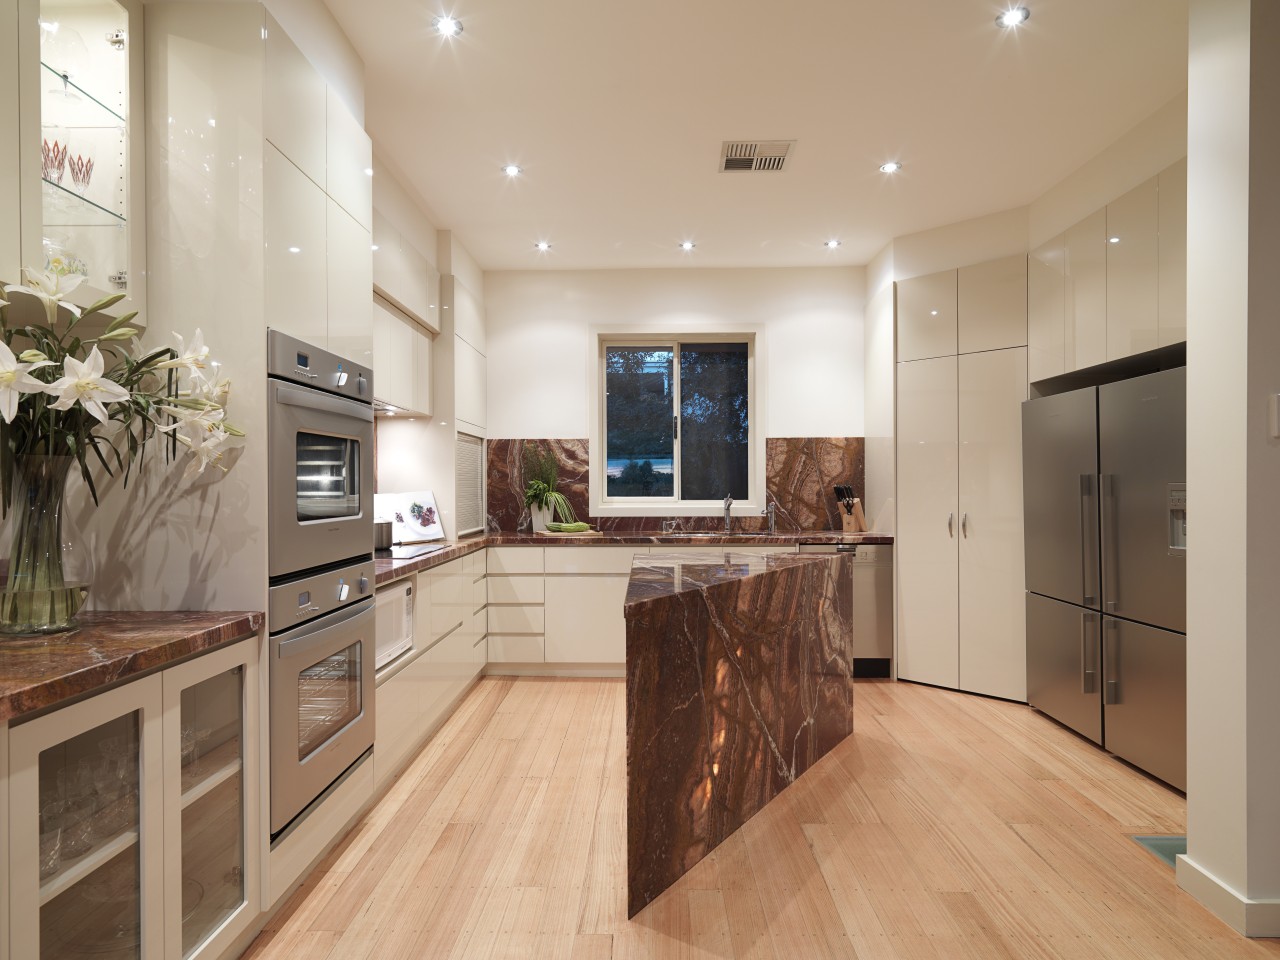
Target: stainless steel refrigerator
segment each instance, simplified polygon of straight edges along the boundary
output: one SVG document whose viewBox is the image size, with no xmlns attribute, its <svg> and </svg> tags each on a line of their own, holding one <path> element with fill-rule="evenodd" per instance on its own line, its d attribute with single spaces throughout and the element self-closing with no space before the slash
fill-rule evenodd
<svg viewBox="0 0 1280 960">
<path fill-rule="evenodd" d="M 1179 788 L 1186 787 L 1186 612 L 1185 367 L 1026 401 L 1023 414 L 1028 703 L 1142 769 Z"/>
</svg>

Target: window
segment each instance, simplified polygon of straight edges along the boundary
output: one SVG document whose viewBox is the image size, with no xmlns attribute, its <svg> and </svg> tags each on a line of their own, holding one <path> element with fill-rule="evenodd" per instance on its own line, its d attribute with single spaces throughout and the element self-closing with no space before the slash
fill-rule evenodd
<svg viewBox="0 0 1280 960">
<path fill-rule="evenodd" d="M 692 342 L 602 342 L 604 503 L 619 504 L 662 501 L 680 503 L 750 499 L 751 491 L 752 438 L 750 427 L 752 372 L 752 341 L 741 338 Z"/>
</svg>

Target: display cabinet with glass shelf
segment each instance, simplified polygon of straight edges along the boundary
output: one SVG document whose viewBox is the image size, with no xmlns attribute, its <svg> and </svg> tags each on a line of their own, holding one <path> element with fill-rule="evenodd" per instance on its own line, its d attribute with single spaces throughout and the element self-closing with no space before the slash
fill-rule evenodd
<svg viewBox="0 0 1280 960">
<path fill-rule="evenodd" d="M 125 292 L 126 298 L 112 312 L 144 309 L 145 251 L 141 128 L 129 118 L 141 116 L 142 75 L 141 8 L 136 0 L 19 0 L 22 176 L 21 228 L 23 264 L 87 278 L 70 298 L 84 305 L 104 295 Z"/>
</svg>

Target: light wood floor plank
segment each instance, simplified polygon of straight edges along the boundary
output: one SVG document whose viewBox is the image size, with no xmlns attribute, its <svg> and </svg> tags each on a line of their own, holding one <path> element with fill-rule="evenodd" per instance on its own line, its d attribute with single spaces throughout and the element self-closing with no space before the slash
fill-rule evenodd
<svg viewBox="0 0 1280 960">
<path fill-rule="evenodd" d="M 1131 840 L 1129 834 L 1185 831 L 1185 799 L 1025 706 L 907 683 L 859 682 L 855 697 L 855 733 L 634 919 L 626 919 L 626 763 L 624 686 L 619 680 L 486 678 L 478 684 L 382 798 L 296 892 L 244 955 L 255 960 L 613 960 L 806 960 L 829 957 L 885 960 L 1280 960 L 1280 942 L 1242 939 L 1177 888 L 1172 871 Z"/>
</svg>

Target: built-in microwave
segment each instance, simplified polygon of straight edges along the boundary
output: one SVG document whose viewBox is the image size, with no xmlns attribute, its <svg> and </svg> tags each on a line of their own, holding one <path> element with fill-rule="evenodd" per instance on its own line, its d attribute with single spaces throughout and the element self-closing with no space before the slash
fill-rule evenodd
<svg viewBox="0 0 1280 960">
<path fill-rule="evenodd" d="M 414 648 L 415 578 L 409 577 L 394 582 L 378 589 L 376 595 L 376 669 L 380 670 Z"/>
<path fill-rule="evenodd" d="M 268 506 L 269 575 L 272 579 L 370 555 L 373 549 L 374 425 L 372 402 L 372 373 L 369 369 L 276 331 L 268 332 L 269 415 Z"/>
</svg>

